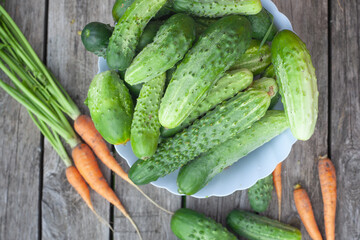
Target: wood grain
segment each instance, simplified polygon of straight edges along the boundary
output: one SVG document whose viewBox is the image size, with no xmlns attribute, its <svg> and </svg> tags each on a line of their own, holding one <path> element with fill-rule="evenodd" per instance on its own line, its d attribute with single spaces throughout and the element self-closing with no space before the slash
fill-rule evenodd
<svg viewBox="0 0 360 240">
<path fill-rule="evenodd" d="M 360 138 L 360 86 L 359 82 L 360 76 L 360 37 L 359 33 L 360 25 L 360 2 L 356 0 L 341 1 L 331 0 L 331 50 L 331 130 L 330 134 L 331 146 L 330 156 L 335 165 L 337 172 L 337 183 L 338 199 L 336 221 L 336 239 L 360 239 L 360 213 L 359 209 L 360 195 L 358 184 L 360 180 L 360 150 L 359 146 Z"/>
<path fill-rule="evenodd" d="M 0 88 L 0 187 L 0 239 L 37 239 L 39 234 L 39 194 L 41 157 L 41 137 L 40 133 L 36 128 L 25 109 L 2 90 Z M 45 12 L 43 8 L 38 6 L 44 6 L 46 0 L 33 0 L 25 1 L 17 0 L 7 1 L 3 5 L 10 15 L 13 18 L 30 42 L 39 56 L 43 56 L 43 44 Z M 0 76 L 2 80 L 8 80 L 2 72 Z"/>
<path fill-rule="evenodd" d="M 300 228 L 303 234 L 303 239 L 310 239 L 299 219 L 293 202 L 292 187 L 298 182 L 302 184 L 308 191 L 314 207 L 317 221 L 322 232 L 324 232 L 322 217 L 322 206 L 321 195 L 316 166 L 316 159 L 318 155 L 327 153 L 328 119 L 328 40 L 327 0 L 314 1 L 308 0 L 301 1 L 291 0 L 287 1 L 279 0 L 274 0 L 280 11 L 286 15 L 292 23 L 295 31 L 307 45 L 310 51 L 316 71 L 318 79 L 318 85 L 320 94 L 319 101 L 319 116 L 316 130 L 312 138 L 306 142 L 297 142 L 293 147 L 291 153 L 285 161 L 283 165 L 283 196 L 282 221 L 293 225 Z M 214 218 L 218 221 L 224 223 L 227 213 L 234 208 L 249 209 L 246 191 L 239 191 L 229 196 L 221 198 L 211 197 L 204 200 L 200 200 L 189 197 L 186 205 L 190 208 L 198 210 Z M 269 209 L 264 215 L 277 219 L 277 205 L 275 191 L 273 194 L 273 200 Z"/>
<path fill-rule="evenodd" d="M 107 22 L 111 21 L 111 9 L 112 1 L 60 0 L 55 1 L 49 1 L 47 55 L 47 65 L 65 88 L 80 108 L 82 112 L 88 114 L 88 110 L 83 103 L 86 97 L 87 91 L 91 80 L 97 71 L 97 57 L 90 53 L 86 52 L 81 42 L 79 32 L 88 22 L 97 20 Z M 43 228 L 42 235 L 44 239 L 109 239 L 110 230 L 104 225 L 100 223 L 95 216 L 87 207 L 76 192 L 70 186 L 66 180 L 64 172 L 65 169 L 63 164 L 51 147 L 46 142 L 44 157 L 45 161 L 44 166 L 44 181 L 42 209 L 43 213 Z M 97 212 L 105 219 L 109 221 L 110 204 L 92 190 L 91 195 L 94 206 Z M 105 176 L 110 181 L 110 171 L 101 164 L 100 165 Z"/>
</svg>

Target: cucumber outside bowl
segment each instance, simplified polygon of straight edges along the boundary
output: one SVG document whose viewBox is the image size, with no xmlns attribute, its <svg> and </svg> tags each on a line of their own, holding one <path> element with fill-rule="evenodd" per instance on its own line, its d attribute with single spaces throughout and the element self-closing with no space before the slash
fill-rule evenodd
<svg viewBox="0 0 360 240">
<path fill-rule="evenodd" d="M 192 196 L 196 198 L 204 198 L 212 196 L 216 196 L 220 197 L 229 195 L 238 190 L 243 190 L 248 188 L 255 184 L 259 180 L 269 175 L 275 169 L 276 165 L 286 159 L 290 152 L 292 147 L 296 140 L 289 129 L 241 159 L 237 162 L 212 179 L 207 186 Z M 261 0 L 263 7 L 269 11 L 274 17 L 274 23 L 279 30 L 287 29 L 293 31 L 292 26 L 288 18 L 278 10 L 274 3 L 270 0 Z M 174 194 L 179 195 L 176 181 L 179 169 L 178 170 L 150 184 L 160 188 L 163 188 Z M 121 157 L 125 159 L 130 166 L 135 163 L 137 159 L 132 150 L 130 141 L 125 145 L 119 145 L 115 146 L 117 152 Z M 99 73 L 109 69 L 104 58 L 99 58 L 98 65 L 99 69 Z M 283 107 L 281 101 L 279 101 L 274 108 L 282 111 Z"/>
</svg>

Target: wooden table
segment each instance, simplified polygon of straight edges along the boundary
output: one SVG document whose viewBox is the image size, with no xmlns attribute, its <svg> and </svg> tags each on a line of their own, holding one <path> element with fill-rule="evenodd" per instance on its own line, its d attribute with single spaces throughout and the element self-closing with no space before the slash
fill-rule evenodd
<svg viewBox="0 0 360 240">
<path fill-rule="evenodd" d="M 319 155 L 328 154 L 332 159 L 337 169 L 338 187 L 338 199 L 336 235 L 338 239 L 351 240 L 360 239 L 360 192 L 359 188 L 360 174 L 360 79 L 360 35 L 360 0 L 274 0 L 281 12 L 285 13 L 293 24 L 294 29 L 305 42 L 310 50 L 317 73 L 320 94 L 317 130 L 311 140 L 295 144 L 290 155 L 283 164 L 283 212 L 282 221 L 300 228 L 305 239 L 310 239 L 299 219 L 293 202 L 292 191 L 293 185 L 299 182 L 307 189 L 315 211 L 316 218 L 322 233 L 324 233 L 322 201 L 316 165 L 316 160 Z M 138 239 L 134 230 L 125 218 L 107 202 L 96 194 L 92 194 L 92 199 L 98 213 L 113 224 L 114 232 L 109 231 L 106 226 L 100 223 L 66 181 L 63 163 L 35 127 L 24 109 L 0 89 L 0 239 L 6 240 L 17 239 Z M 89 22 L 97 21 L 112 23 L 111 10 L 114 0 L 101 1 L 73 0 L 11 0 L 4 3 L 7 10 L 23 31 L 39 55 L 60 81 L 83 111 L 89 113 L 83 104 L 89 84 L 97 70 L 97 57 L 85 51 L 78 32 Z M 170 216 L 156 209 L 135 190 L 102 166 L 103 172 L 141 230 L 144 239 L 176 239 L 169 229 Z M 203 200 L 175 196 L 164 190 L 148 185 L 141 188 L 163 206 L 174 211 L 184 205 L 204 213 L 220 222 L 224 223 L 226 215 L 234 208 L 250 209 L 245 191 L 240 191 L 223 198 L 213 197 Z M 278 213 L 275 199 L 265 215 L 276 218 Z M 124 168 L 128 169 L 123 160 L 119 159 Z"/>
</svg>

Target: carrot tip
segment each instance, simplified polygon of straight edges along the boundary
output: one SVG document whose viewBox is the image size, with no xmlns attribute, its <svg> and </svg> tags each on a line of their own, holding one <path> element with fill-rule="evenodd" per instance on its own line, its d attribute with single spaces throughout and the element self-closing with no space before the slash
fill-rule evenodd
<svg viewBox="0 0 360 240">
<path fill-rule="evenodd" d="M 327 159 L 328 157 L 328 155 L 326 154 L 322 156 L 319 156 L 319 160 Z"/>
<path fill-rule="evenodd" d="M 299 184 L 296 184 L 294 187 L 295 190 L 300 189 L 303 187 Z"/>
</svg>

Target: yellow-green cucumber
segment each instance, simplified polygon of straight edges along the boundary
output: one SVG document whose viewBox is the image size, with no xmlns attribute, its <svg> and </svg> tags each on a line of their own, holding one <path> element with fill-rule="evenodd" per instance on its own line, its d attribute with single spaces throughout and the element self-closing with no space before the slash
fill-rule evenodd
<svg viewBox="0 0 360 240">
<path fill-rule="evenodd" d="M 248 197 L 251 208 L 256 212 L 263 212 L 267 210 L 272 198 L 273 182 L 273 177 L 271 173 L 270 175 L 264 178 L 257 181 L 253 186 L 248 189 Z"/>
<path fill-rule="evenodd" d="M 185 12 L 191 14 L 195 16 L 204 17 L 220 17 L 228 15 L 251 15 L 259 13 L 262 9 L 262 5 L 260 0 L 216 0 L 218 1 L 210 0 L 172 0 L 172 9 L 177 12 Z"/>
<path fill-rule="evenodd" d="M 312 63 L 310 54 L 304 42 L 294 33 L 288 30 L 283 30 L 276 35 L 272 43 L 271 52 L 272 50 L 272 63 L 273 63 L 285 111 L 289 121 L 291 131 L 295 138 L 305 141 L 311 137 L 314 131 L 318 114 L 318 95 L 317 80 L 314 67 Z"/>
<path fill-rule="evenodd" d="M 158 112 L 160 104 L 161 96 L 162 98 L 165 82 L 166 76 L 165 72 L 159 76 L 145 83 L 141 89 L 139 97 L 138 97 L 134 112 L 134 115 L 131 127 L 131 143 L 132 149 L 136 157 L 143 159 L 146 159 L 152 156 L 156 151 L 159 139 L 161 126 L 158 119 Z"/>
<path fill-rule="evenodd" d="M 237 69 L 239 70 L 228 71 L 221 77 L 209 91 L 209 93 L 203 101 L 199 103 L 187 118 L 177 127 L 172 129 L 168 129 L 162 128 L 161 135 L 163 137 L 170 137 L 174 135 L 191 124 L 195 120 L 222 102 L 234 96 L 239 92 L 247 88 L 252 83 L 253 79 L 253 74 L 249 70 L 245 69 Z"/>
<path fill-rule="evenodd" d="M 227 225 L 235 232 L 240 236 L 245 238 L 249 240 L 301 240 L 302 235 L 299 229 L 272 219 L 249 212 L 241 210 L 233 210 L 227 217 Z"/>
<path fill-rule="evenodd" d="M 180 13 L 172 16 L 161 26 L 156 35 L 153 42 L 149 44 L 136 56 L 131 64 L 127 69 L 125 75 L 125 81 L 132 85 L 148 81 L 162 74 L 173 67 L 179 61 L 183 58 L 195 39 L 195 22 L 191 17 L 185 14 Z"/>
<path fill-rule="evenodd" d="M 237 238 L 224 227 L 218 223 L 214 220 L 205 216 L 205 215 L 190 209 L 185 208 L 181 208 L 175 212 L 171 219 L 171 229 L 175 236 L 182 240 L 193 240 L 197 239 L 212 240 L 236 240 Z"/>
<path fill-rule="evenodd" d="M 273 110 L 269 110 L 262 119 L 256 122 L 249 128 L 237 134 L 232 138 L 216 146 L 209 151 L 205 152 L 201 155 L 180 169 L 177 181 L 179 192 L 187 195 L 191 195 L 197 192 L 207 185 L 211 179 L 228 167 L 243 157 L 272 139 L 284 131 L 288 128 L 288 123 L 285 115 L 283 111 Z"/>
<path fill-rule="evenodd" d="M 112 69 L 116 69 L 122 71 L 127 69 L 135 55 L 136 48 L 138 44 L 141 35 L 143 31 L 147 24 L 150 20 L 163 6 L 167 1 L 165 0 L 135 0 L 126 10 L 123 16 L 119 20 L 116 25 L 113 33 L 110 38 L 108 47 L 106 53 L 106 58 L 108 66 Z"/>
<path fill-rule="evenodd" d="M 130 133 L 133 114 L 133 102 L 130 94 L 124 83 L 120 78 L 117 72 L 113 71 L 105 71 L 95 76 L 92 81 L 89 88 L 86 103 L 89 108 L 91 117 L 97 130 L 106 141 L 112 144 L 124 144 L 130 140 Z"/>
<path fill-rule="evenodd" d="M 138 160 L 131 168 L 129 172 L 129 178 L 136 184 L 147 184 L 176 170 L 202 153 L 206 152 L 223 142 L 233 137 L 238 133 L 250 127 L 255 122 L 261 118 L 265 113 L 270 103 L 270 97 L 266 92 L 258 90 L 248 90 L 250 91 L 241 92 L 236 96 L 229 100 L 224 102 L 208 113 L 203 117 L 195 122 L 188 128 L 177 134 L 172 138 L 165 138 L 158 147 L 157 152 L 150 158 L 146 160 Z"/>
<path fill-rule="evenodd" d="M 249 22 L 245 17 L 233 15 L 221 18 L 209 27 L 186 55 L 183 60 L 178 66 L 168 86 L 160 106 L 159 115 L 160 123 L 167 128 L 174 128 L 180 125 L 186 119 L 196 106 L 200 102 L 206 97 L 210 88 L 247 49 L 251 40 L 250 31 L 251 27 Z"/>
<path fill-rule="evenodd" d="M 271 63 L 271 50 L 269 46 L 270 45 L 264 44 L 264 45 L 260 47 L 261 43 L 257 40 L 252 40 L 250 46 L 240 58 L 232 65 L 230 69 L 235 69 L 246 68 L 252 72 L 253 72 L 254 76 L 255 76 L 263 72 Z"/>
</svg>

